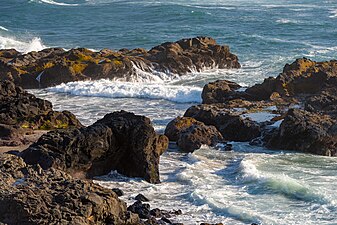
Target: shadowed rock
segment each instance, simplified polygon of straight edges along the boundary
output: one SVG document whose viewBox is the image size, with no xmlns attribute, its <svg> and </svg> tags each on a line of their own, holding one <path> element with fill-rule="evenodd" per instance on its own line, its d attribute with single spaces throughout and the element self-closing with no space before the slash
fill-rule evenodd
<svg viewBox="0 0 337 225">
<path fill-rule="evenodd" d="M 0 50 L 0 80 L 10 80 L 19 85 L 25 88 L 43 88 L 73 81 L 107 79 L 129 81 L 140 79 L 139 74 L 139 70 L 150 73 L 155 72 L 161 72 L 171 76 L 171 74 L 182 75 L 194 71 L 202 71 L 206 69 L 219 68 L 240 68 L 237 56 L 231 53 L 228 46 L 218 45 L 215 40 L 209 37 L 195 37 L 197 38 L 185 39 L 175 42 L 167 42 L 154 47 L 149 51 L 139 48 L 131 50 L 125 49 L 114 51 L 108 49 L 104 49 L 99 52 L 94 52 L 84 48 L 72 49 L 68 51 L 58 48 L 45 49 L 41 51 L 22 54 L 14 50 Z"/>
<path fill-rule="evenodd" d="M 1 187 L 0 196 L 0 223 L 9 224 L 30 224 L 34 225 L 41 224 L 122 224 L 138 224 L 139 220 L 138 216 L 127 211 L 126 204 L 122 201 L 118 199 L 117 195 L 110 190 L 103 188 L 98 185 L 86 180 L 76 180 L 62 171 L 53 169 L 47 170 L 43 170 L 39 165 L 26 165 L 22 159 L 14 155 L 0 154 L 0 183 Z"/>
<path fill-rule="evenodd" d="M 75 176 L 79 176 L 90 177 L 107 174 L 112 170 L 116 170 L 124 175 L 134 177 L 141 177 L 152 183 L 159 183 L 159 156 L 168 148 L 168 140 L 166 136 L 156 134 L 148 118 L 123 111 L 108 114 L 102 119 L 90 126 L 85 128 L 53 131 L 46 134 L 41 137 L 38 142 L 32 145 L 26 150 L 22 152 L 22 156 L 28 164 L 39 164 L 44 170 L 52 167 L 66 171 Z"/>
</svg>

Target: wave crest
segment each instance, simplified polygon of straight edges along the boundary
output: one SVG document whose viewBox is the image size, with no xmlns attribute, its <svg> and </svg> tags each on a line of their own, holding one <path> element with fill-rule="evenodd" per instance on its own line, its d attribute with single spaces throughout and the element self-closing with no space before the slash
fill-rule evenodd
<svg viewBox="0 0 337 225">
<path fill-rule="evenodd" d="M 162 99 L 180 103 L 189 103 L 194 102 L 198 103 L 201 102 L 201 94 L 202 88 L 189 86 L 185 86 L 165 85 L 157 83 L 152 84 L 146 83 L 119 82 L 108 80 L 100 80 L 96 81 L 86 81 L 72 82 L 65 84 L 63 84 L 53 87 L 47 89 L 48 91 L 60 93 L 68 93 L 73 95 L 86 96 L 98 97 L 117 98 L 137 98 L 158 99 Z"/>
<path fill-rule="evenodd" d="M 25 41 L 23 40 L 19 40 L 13 37 L 0 36 L 0 49 L 15 49 L 20 52 L 27 53 L 33 51 L 38 51 L 42 50 L 47 47 L 43 44 L 41 39 L 37 37 L 35 37 L 30 40 Z"/>
</svg>

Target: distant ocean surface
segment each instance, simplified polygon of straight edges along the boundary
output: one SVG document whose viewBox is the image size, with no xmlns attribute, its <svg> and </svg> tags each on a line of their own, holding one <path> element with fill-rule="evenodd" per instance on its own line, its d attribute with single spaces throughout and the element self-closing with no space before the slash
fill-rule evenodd
<svg viewBox="0 0 337 225">
<path fill-rule="evenodd" d="M 0 0 L 0 48 L 14 48 L 22 52 L 41 50 L 48 47 L 61 47 L 66 49 L 85 47 L 94 50 L 109 48 L 116 50 L 123 48 L 150 48 L 161 43 L 196 36 L 210 36 L 216 39 L 218 43 L 229 45 L 232 52 L 238 56 L 243 68 L 236 70 L 215 70 L 189 74 L 180 78 L 173 76 L 162 77 L 140 71 L 142 81 L 129 83 L 105 80 L 68 83 L 43 90 L 30 90 L 38 96 L 51 100 L 57 110 L 69 110 L 75 113 L 85 125 L 89 125 L 109 112 L 123 109 L 150 117 L 157 131 L 162 132 L 169 121 L 177 116 L 181 116 L 189 106 L 200 103 L 202 87 L 207 83 L 219 79 L 226 79 L 234 81 L 244 86 L 249 86 L 271 76 L 277 76 L 285 64 L 293 62 L 296 58 L 305 57 L 315 60 L 326 60 L 337 59 L 337 0 L 325 1 L 301 0 L 207 0 L 185 0 L 159 1 L 141 0 L 135 1 L 113 0 Z M 261 224 L 316 224 L 329 225 L 337 224 L 337 159 L 282 151 L 272 151 L 252 146 L 247 143 L 233 143 L 234 151 L 230 152 L 204 147 L 192 154 L 180 154 L 174 145 L 162 156 L 160 166 L 162 184 L 153 185 L 137 179 L 129 179 L 114 172 L 96 181 L 107 187 L 120 187 L 126 194 L 124 200 L 131 203 L 130 197 L 141 192 L 151 199 L 151 206 L 166 209 L 181 209 L 184 213 L 175 220 L 187 224 L 198 224 L 202 222 L 221 222 L 225 224 L 250 224 L 254 222 Z"/>
</svg>

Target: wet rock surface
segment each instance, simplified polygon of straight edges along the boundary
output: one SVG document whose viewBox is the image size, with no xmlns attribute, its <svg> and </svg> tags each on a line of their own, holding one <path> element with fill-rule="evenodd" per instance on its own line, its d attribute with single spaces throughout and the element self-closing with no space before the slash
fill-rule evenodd
<svg viewBox="0 0 337 225">
<path fill-rule="evenodd" d="M 193 118 L 189 117 L 177 117 L 168 124 L 165 130 L 165 134 L 169 139 L 171 141 L 175 141 L 180 149 L 185 152 L 192 152 L 198 149 L 203 145 L 214 146 L 219 143 L 223 141 L 223 138 L 220 132 L 213 126 L 208 126 L 201 122 Z"/>
<path fill-rule="evenodd" d="M 95 184 L 90 181 L 73 179 L 70 175 L 56 169 L 44 170 L 37 165 L 26 165 L 22 159 L 17 156 L 6 154 L 0 154 L 0 183 L 1 187 L 0 194 L 0 222 L 6 224 L 139 224 L 139 220 L 138 216 L 127 211 L 126 204 L 118 199 L 117 195 L 110 190 L 101 187 Z"/>
<path fill-rule="evenodd" d="M 0 80 L 9 80 L 25 88 L 43 88 L 73 81 L 88 80 L 106 79 L 130 81 L 140 79 L 137 73 L 138 69 L 144 72 L 159 72 L 168 74 L 182 75 L 194 71 L 202 71 L 206 69 L 217 68 L 240 68 L 237 56 L 231 53 L 228 46 L 218 45 L 215 40 L 209 37 L 195 37 L 197 38 L 184 39 L 174 42 L 167 42 L 157 46 L 148 51 L 144 49 L 135 49 L 131 50 L 125 49 L 114 51 L 108 49 L 104 49 L 98 52 L 94 52 L 84 48 L 73 49 L 66 51 L 60 48 L 51 48 L 36 52 L 31 52 L 26 54 L 22 54 L 12 49 L 6 50 L 0 50 Z"/>
<path fill-rule="evenodd" d="M 292 150 L 335 157 L 337 150 L 336 122 L 337 118 L 337 61 L 317 62 L 303 58 L 285 66 L 282 73 L 275 78 L 266 78 L 263 83 L 252 86 L 243 91 L 239 89 L 240 85 L 227 81 L 216 81 L 205 85 L 202 95 L 204 104 L 190 107 L 183 116 L 193 118 L 207 125 L 214 125 L 226 141 L 248 141 L 252 144 L 264 145 L 268 148 Z M 269 118 L 260 118 L 264 116 Z"/>
<path fill-rule="evenodd" d="M 168 140 L 166 136 L 156 134 L 148 118 L 123 111 L 108 114 L 103 118 L 92 125 L 84 128 L 52 131 L 42 136 L 37 142 L 30 146 L 27 150 L 23 151 L 21 155 L 27 164 L 39 164 L 43 169 L 56 168 L 68 172 L 74 176 L 90 177 L 107 174 L 112 170 L 116 170 L 122 174 L 132 177 L 141 177 L 152 183 L 159 183 L 159 157 L 168 148 Z"/>
</svg>

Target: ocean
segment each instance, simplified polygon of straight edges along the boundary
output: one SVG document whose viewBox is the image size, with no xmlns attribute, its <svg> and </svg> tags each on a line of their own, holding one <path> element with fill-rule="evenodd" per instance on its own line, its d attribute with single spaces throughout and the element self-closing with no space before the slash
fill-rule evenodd
<svg viewBox="0 0 337 225">
<path fill-rule="evenodd" d="M 66 49 L 85 47 L 94 50 L 109 48 L 117 50 L 123 48 L 143 48 L 148 49 L 164 42 L 197 36 L 210 36 L 216 39 L 218 43 L 229 45 L 232 53 L 238 55 L 242 68 L 233 70 L 210 70 L 200 73 L 194 72 L 181 77 L 170 75 L 151 74 L 138 70 L 140 79 L 133 82 L 113 82 L 108 80 L 76 82 L 61 85 L 41 90 L 29 90 L 39 97 L 50 100 L 56 110 L 70 110 L 87 126 L 111 111 L 124 110 L 147 116 L 151 119 L 156 130 L 162 133 L 167 123 L 177 116 L 182 116 L 188 107 L 200 103 L 202 87 L 207 83 L 219 79 L 228 79 L 246 87 L 262 81 L 266 77 L 278 75 L 286 63 L 291 63 L 297 58 L 305 57 L 315 60 L 329 60 L 337 58 L 337 1 L 289 0 L 188 0 L 173 0 L 163 1 L 141 0 L 136 1 L 116 0 L 0 0 L 0 48 L 14 48 L 22 52 L 41 50 L 48 47 L 61 47 Z M 133 203 L 133 196 L 142 193 L 150 199 L 151 206 L 163 209 L 181 209 L 183 213 L 173 221 L 188 224 L 199 224 L 203 222 L 221 222 L 225 224 L 316 224 L 337 224 L 337 196 L 335 192 L 337 181 L 337 159 L 279 150 L 273 151 L 243 143 L 233 142 L 233 151 L 229 152 L 205 146 L 191 154 L 180 153 L 173 142 L 160 161 L 161 184 L 155 185 L 136 179 L 124 177 L 113 171 L 108 175 L 99 178 L 95 181 L 106 187 L 120 187 L 125 193 L 123 199 L 129 203 Z"/>
</svg>

